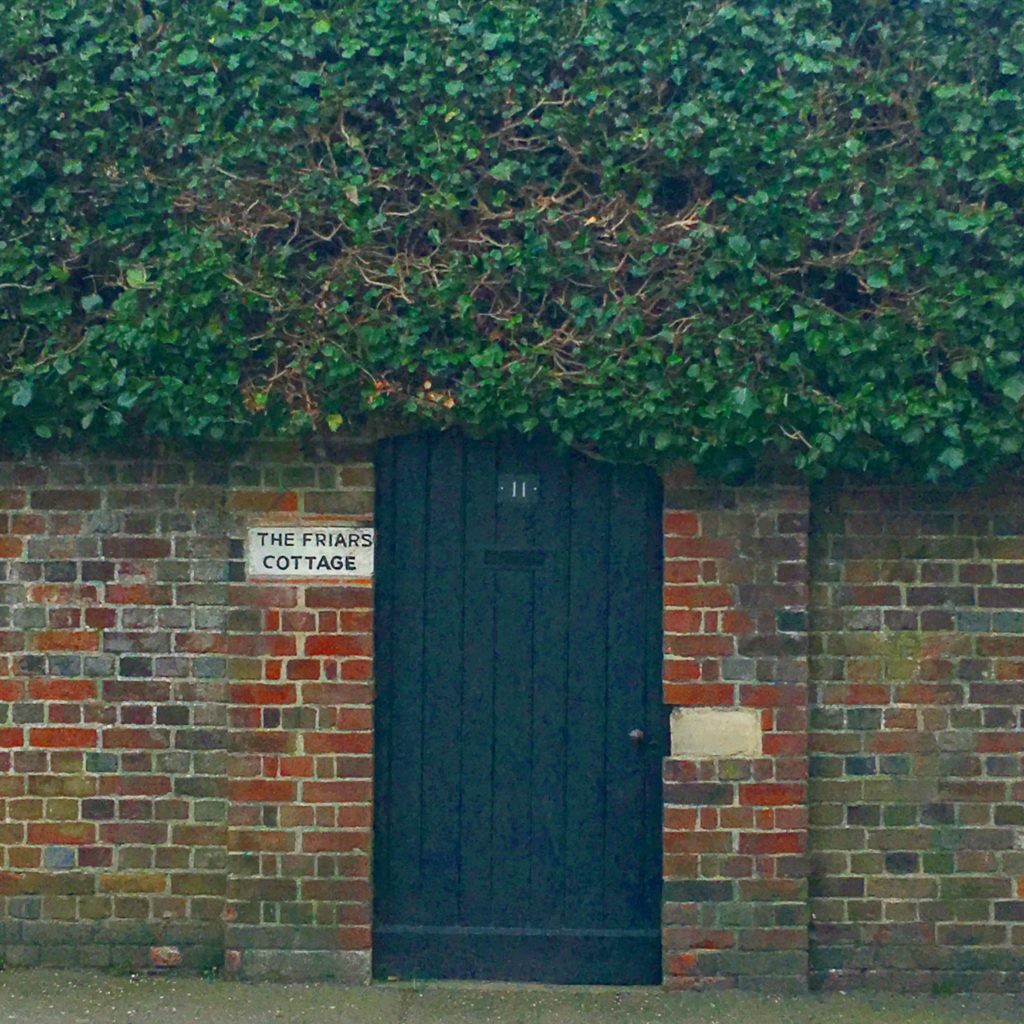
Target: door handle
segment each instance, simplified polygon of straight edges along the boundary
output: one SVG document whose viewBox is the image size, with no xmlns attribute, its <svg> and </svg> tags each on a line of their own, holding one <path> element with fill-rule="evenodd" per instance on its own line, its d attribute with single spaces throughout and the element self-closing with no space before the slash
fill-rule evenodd
<svg viewBox="0 0 1024 1024">
<path fill-rule="evenodd" d="M 645 731 L 639 728 L 633 728 L 628 734 L 630 742 L 635 746 L 639 746 L 646 740 Z"/>
</svg>

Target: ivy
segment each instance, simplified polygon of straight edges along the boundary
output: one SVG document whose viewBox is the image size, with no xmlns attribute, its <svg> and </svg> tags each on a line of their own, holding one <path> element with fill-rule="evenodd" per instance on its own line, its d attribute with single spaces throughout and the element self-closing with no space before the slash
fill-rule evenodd
<svg viewBox="0 0 1024 1024">
<path fill-rule="evenodd" d="M 567 444 L 604 456 L 656 463 L 681 458 L 727 474 L 779 458 L 811 474 L 832 470 L 960 478 L 1020 467 L 1024 430 L 1024 12 L 989 0 L 500 0 L 488 4 L 453 0 L 11 0 L 0 13 L 0 432 L 10 449 L 40 443 L 116 445 L 134 437 L 233 441 L 270 433 L 341 430 L 369 419 L 548 432 Z"/>
</svg>

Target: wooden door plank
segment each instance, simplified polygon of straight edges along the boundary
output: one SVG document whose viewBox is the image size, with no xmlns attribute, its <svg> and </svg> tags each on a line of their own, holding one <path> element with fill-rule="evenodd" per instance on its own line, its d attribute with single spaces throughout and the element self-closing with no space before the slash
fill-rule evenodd
<svg viewBox="0 0 1024 1024">
<path fill-rule="evenodd" d="M 496 924 L 515 925 L 529 923 L 532 909 L 530 898 L 531 817 L 532 699 L 534 665 L 533 628 L 534 615 L 532 573 L 519 570 L 494 570 L 495 620 L 494 755 L 492 857 L 492 921 Z M 534 504 L 504 501 L 497 504 L 496 544 L 519 550 L 532 546 Z M 503 438 L 498 447 L 498 475 L 533 473 L 533 449 L 512 438 Z"/>
<path fill-rule="evenodd" d="M 646 741 L 644 620 L 646 615 L 646 506 L 643 476 L 624 467 L 609 467 L 604 474 L 610 495 L 611 527 L 608 538 L 609 589 L 607 629 L 608 669 L 606 753 L 609 769 L 606 815 L 609 822 L 604 861 L 605 920 L 625 928 L 644 924 L 643 883 L 647 850 L 641 834 L 647 816 L 644 801 L 644 768 L 650 752 Z M 633 728 L 644 732 L 644 740 L 637 744 L 629 737 Z"/>
<path fill-rule="evenodd" d="M 493 759 L 495 627 L 494 614 L 494 572 L 484 568 L 480 552 L 495 542 L 497 476 L 494 444 L 467 441 L 465 455 L 466 506 L 465 511 L 465 644 L 462 713 L 462 744 L 460 768 L 461 815 L 460 828 L 460 888 L 459 919 L 466 926 L 481 926 L 491 922 L 492 865 Z"/>
<path fill-rule="evenodd" d="M 541 499 L 537 511 L 537 543 L 545 552 L 544 563 L 533 575 L 535 665 L 533 679 L 531 819 L 533 823 L 531 842 L 531 897 L 535 925 L 556 928 L 563 926 L 566 859 L 567 678 L 569 630 L 569 554 L 571 543 L 571 496 L 568 458 L 546 455 L 541 473 Z"/>
<path fill-rule="evenodd" d="M 603 861 L 606 823 L 605 714 L 607 676 L 606 636 L 608 572 L 607 562 L 608 506 L 597 466 L 576 459 L 572 467 L 569 627 L 569 651 L 567 681 L 567 754 L 566 787 L 569 797 L 566 818 L 565 924 L 578 928 L 603 925 Z"/>
<path fill-rule="evenodd" d="M 458 921 L 460 801 L 459 778 L 463 660 L 463 464 L 463 449 L 460 436 L 450 432 L 432 440 L 427 467 L 426 503 L 428 511 L 425 568 L 424 636 L 422 686 L 422 835 L 422 907 L 425 918 L 435 924 L 454 924 Z"/>
<path fill-rule="evenodd" d="M 424 592 L 426 577 L 426 540 L 430 525 L 426 499 L 426 468 L 430 445 L 424 437 L 404 438 L 397 448 L 395 480 L 397 496 L 393 524 L 399 569 L 394 580 L 391 632 L 394 661 L 390 684 L 392 747 L 389 799 L 400 813 L 392 813 L 392 827 L 388 836 L 389 852 L 391 918 L 404 923 L 425 923 L 421 856 L 424 821 L 422 799 L 422 724 L 423 720 Z"/>
</svg>

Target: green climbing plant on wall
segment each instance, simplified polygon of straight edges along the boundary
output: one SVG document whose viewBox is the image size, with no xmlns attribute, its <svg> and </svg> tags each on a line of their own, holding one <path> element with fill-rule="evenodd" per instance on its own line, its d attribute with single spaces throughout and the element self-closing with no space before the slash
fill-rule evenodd
<svg viewBox="0 0 1024 1024">
<path fill-rule="evenodd" d="M 0 11 L 0 428 L 5 445 L 120 442 L 127 437 L 232 440 L 257 434 L 341 429 L 368 418 L 548 431 L 582 450 L 645 462 L 682 458 L 725 472 L 771 456 L 808 470 L 899 471 L 932 478 L 1018 465 L 1024 440 L 1024 11 L 988 0 L 495 0 L 108 0 L 9 0 Z"/>
</svg>

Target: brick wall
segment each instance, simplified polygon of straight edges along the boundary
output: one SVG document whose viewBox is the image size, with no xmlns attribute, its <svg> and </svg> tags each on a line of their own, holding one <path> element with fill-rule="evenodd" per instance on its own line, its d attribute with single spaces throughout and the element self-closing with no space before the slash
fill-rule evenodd
<svg viewBox="0 0 1024 1024">
<path fill-rule="evenodd" d="M 761 735 L 759 753 L 747 756 L 716 756 L 698 739 L 690 756 L 673 756 L 665 762 L 665 818 L 664 951 L 666 984 L 675 987 L 736 986 L 778 990 L 806 989 L 807 959 L 806 849 L 807 833 L 807 495 L 802 486 L 707 487 L 696 484 L 689 473 L 679 472 L 666 478 L 664 687 L 666 704 L 682 708 L 752 710 Z"/>
<path fill-rule="evenodd" d="M 956 494 L 935 489 L 830 487 L 815 494 L 813 502 L 811 664 L 814 686 L 811 725 L 811 980 L 828 988 L 860 984 L 931 991 L 1021 989 L 1024 959 L 1024 489 L 990 489 Z"/>
<path fill-rule="evenodd" d="M 152 945 L 177 944 L 192 967 L 221 965 L 229 948 L 228 964 L 252 976 L 311 973 L 365 979 L 369 969 L 369 903 L 372 590 L 244 582 L 243 541 L 246 525 L 300 517 L 367 517 L 373 501 L 369 446 L 354 444 L 336 461 L 306 459 L 290 446 L 266 445 L 236 463 L 55 458 L 44 463 L 0 463 L 0 947 L 7 962 L 140 966 Z"/>
<path fill-rule="evenodd" d="M 221 966 L 247 977 L 322 977 L 366 981 L 371 955 L 372 763 L 372 587 L 246 581 L 243 538 L 249 524 L 367 520 L 373 511 L 372 447 L 351 440 L 329 458 L 274 443 L 232 460 L 69 458 L 0 463 L 0 957 L 8 962 L 142 967 L 154 945 L 177 945 L 192 968 Z M 1024 487 L 954 492 L 832 484 L 812 490 L 785 479 L 734 487 L 703 484 L 681 470 L 665 477 L 664 695 L 677 727 L 665 766 L 663 966 L 669 987 L 801 987 L 1024 988 Z"/>
</svg>

